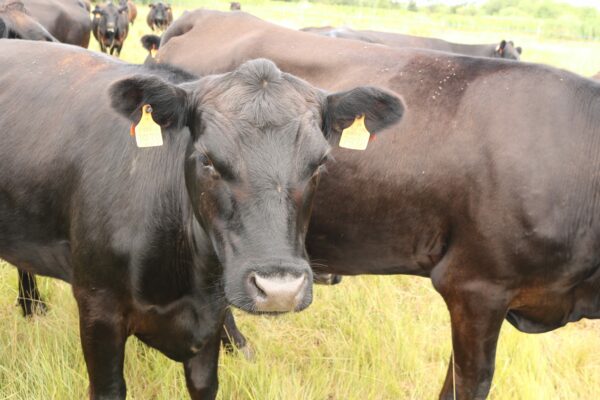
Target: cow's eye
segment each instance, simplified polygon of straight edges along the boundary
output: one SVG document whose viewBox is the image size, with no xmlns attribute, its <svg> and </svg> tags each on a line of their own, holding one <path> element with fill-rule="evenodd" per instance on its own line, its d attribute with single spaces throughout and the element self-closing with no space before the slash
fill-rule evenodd
<svg viewBox="0 0 600 400">
<path fill-rule="evenodd" d="M 209 157 L 204 153 L 199 153 L 198 157 L 198 161 L 205 167 L 210 168 L 214 167 Z"/>
</svg>

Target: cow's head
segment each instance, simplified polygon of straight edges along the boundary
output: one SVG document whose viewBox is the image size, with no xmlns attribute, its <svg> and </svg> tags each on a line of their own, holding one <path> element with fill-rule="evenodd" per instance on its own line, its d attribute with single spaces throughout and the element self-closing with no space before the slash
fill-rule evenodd
<svg viewBox="0 0 600 400">
<path fill-rule="evenodd" d="M 159 30 L 165 30 L 168 26 L 172 20 L 172 16 L 171 5 L 160 2 L 156 2 L 149 5 L 150 11 L 148 17 L 148 21 Z"/>
<path fill-rule="evenodd" d="M 496 47 L 494 53 L 495 57 L 508 59 L 515 60 L 519 60 L 522 52 L 522 47 L 514 47 L 514 42 L 510 41 L 502 40 Z"/>
<path fill-rule="evenodd" d="M 126 25 L 128 9 L 126 5 L 118 7 L 111 3 L 108 3 L 102 6 L 97 5 L 92 12 L 97 22 L 98 29 L 106 42 L 108 42 L 115 38 L 120 28 L 123 29 L 122 22 Z"/>
<path fill-rule="evenodd" d="M 326 94 L 293 76 L 282 72 L 271 62 L 263 59 L 247 62 L 231 73 L 206 77 L 192 83 L 173 85 L 153 76 L 137 76 L 117 82 L 111 88 L 112 107 L 133 121 L 139 121 L 143 104 L 152 105 L 154 120 L 162 127 L 164 135 L 190 134 L 184 169 L 187 190 L 196 219 L 210 240 L 223 269 L 223 280 L 226 297 L 231 304 L 250 312 L 284 312 L 303 309 L 312 302 L 312 274 L 305 248 L 305 239 L 313 197 L 321 173 L 329 157 L 328 136 L 339 137 L 338 133 L 353 122 L 356 116 L 366 115 L 367 127 L 376 132 L 398 121 L 404 112 L 402 101 L 396 96 L 372 87 L 359 87 L 345 92 Z"/>
<path fill-rule="evenodd" d="M 38 22 L 29 15 L 22 2 L 18 0 L 9 0 L 0 6 L 0 38 L 16 39 L 57 42 L 57 40 Z"/>
</svg>

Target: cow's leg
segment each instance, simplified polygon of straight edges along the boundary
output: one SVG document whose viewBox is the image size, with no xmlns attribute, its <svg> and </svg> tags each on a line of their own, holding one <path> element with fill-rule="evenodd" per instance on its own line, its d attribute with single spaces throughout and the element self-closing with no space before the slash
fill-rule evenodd
<svg viewBox="0 0 600 400">
<path fill-rule="evenodd" d="M 444 385 L 440 395 L 440 399 L 447 400 L 455 399 L 460 400 L 485 399 L 490 389 L 494 371 L 496 347 L 501 326 L 507 311 L 508 303 L 504 292 L 480 283 L 473 286 L 479 286 L 480 290 L 462 290 L 455 288 L 450 296 L 444 296 L 451 318 L 453 352 Z"/>
<path fill-rule="evenodd" d="M 35 314 L 46 314 L 47 308 L 42 299 L 38 290 L 35 275 L 22 270 L 18 268 L 18 303 L 22 309 L 24 317 L 29 317 Z"/>
<path fill-rule="evenodd" d="M 126 399 L 126 387 L 123 375 L 124 351 L 127 338 L 126 324 L 116 296 L 102 289 L 82 290 L 74 287 L 74 293 L 78 303 L 80 319 L 80 333 L 82 345 L 90 382 L 89 392 L 91 400 Z"/>
<path fill-rule="evenodd" d="M 250 345 L 247 340 L 238 328 L 236 324 L 231 310 L 227 307 L 225 314 L 225 319 L 221 335 L 221 341 L 227 353 L 232 353 L 236 347 L 244 356 L 247 360 L 251 360 L 254 355 Z"/>
<path fill-rule="evenodd" d="M 217 331 L 213 336 L 199 351 L 194 357 L 184 362 L 184 369 L 187 387 L 192 400 L 211 400 L 216 398 L 218 387 L 218 361 L 220 348 L 221 332 Z"/>
</svg>

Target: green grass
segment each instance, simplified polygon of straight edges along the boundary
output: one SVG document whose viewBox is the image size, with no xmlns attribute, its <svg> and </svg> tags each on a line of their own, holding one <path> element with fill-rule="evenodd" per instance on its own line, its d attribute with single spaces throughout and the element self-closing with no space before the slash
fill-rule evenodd
<svg viewBox="0 0 600 400">
<path fill-rule="evenodd" d="M 410 277 L 348 277 L 338 287 L 316 287 L 314 304 L 305 312 L 276 318 L 251 316 L 236 312 L 239 324 L 257 353 L 252 363 L 236 355 L 222 355 L 220 362 L 220 399 L 299 400 L 431 399 L 436 396 L 442 384 L 450 351 L 450 334 L 448 316 L 445 305 L 428 280 Z M 51 312 L 46 316 L 24 321 L 16 305 L 16 269 L 0 261 L 0 399 L 31 400 L 44 399 L 78 399 L 86 397 L 87 377 L 79 342 L 77 311 L 69 285 L 49 279 L 41 279 L 41 291 L 49 302 Z M 600 385 L 600 324 L 587 321 L 542 335 L 524 335 L 505 323 L 499 345 L 496 374 L 491 399 L 597 399 Z M 357 8 L 291 3 L 260 2 L 255 5 L 243 3 L 243 8 L 259 16 L 292 27 L 332 24 L 431 35 L 464 42 L 493 41 L 509 36 L 525 48 L 524 60 L 544 62 L 588 75 L 600 70 L 600 43 L 548 40 L 532 35 L 511 35 L 482 28 L 477 33 L 452 30 L 430 24 L 417 13 L 411 21 L 395 24 L 389 10 L 361 10 L 361 14 L 351 15 Z M 181 366 L 132 338 L 128 341 L 125 370 L 130 399 L 181 399 L 187 397 Z M 139 45 L 139 37 L 148 31 L 145 21 L 146 6 L 139 6 L 140 14 L 122 53 L 124 60 L 141 63 L 147 54 Z M 226 11 L 228 2 L 202 2 L 202 4 Z"/>
</svg>

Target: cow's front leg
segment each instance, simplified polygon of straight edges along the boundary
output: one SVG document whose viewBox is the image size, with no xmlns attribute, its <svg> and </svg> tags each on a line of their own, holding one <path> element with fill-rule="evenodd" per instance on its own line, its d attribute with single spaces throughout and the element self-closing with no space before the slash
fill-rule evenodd
<svg viewBox="0 0 600 400">
<path fill-rule="evenodd" d="M 87 290 L 73 288 L 78 305 L 80 317 L 80 335 L 90 383 L 89 390 L 90 399 L 95 400 L 126 399 L 126 387 L 123 375 L 123 369 L 125 345 L 128 336 L 123 312 L 115 295 L 101 289 Z"/>
<path fill-rule="evenodd" d="M 241 332 L 237 326 L 233 315 L 230 308 L 227 308 L 225 312 L 225 319 L 221 335 L 221 341 L 227 353 L 232 353 L 236 348 L 248 360 L 252 360 L 254 357 L 254 353 L 250 345 L 245 337 Z"/>
<path fill-rule="evenodd" d="M 460 400 L 485 399 L 490 389 L 494 371 L 496 349 L 499 334 L 507 309 L 506 293 L 479 282 L 477 291 L 454 289 L 451 294 L 445 297 L 451 318 L 453 352 L 444 385 L 440 395 L 440 399 L 447 400 L 455 399 Z"/>
<path fill-rule="evenodd" d="M 184 369 L 187 387 L 192 400 L 208 400 L 215 399 L 218 391 L 218 362 L 220 347 L 221 331 L 217 329 L 215 333 L 195 355 L 195 356 L 184 362 Z"/>
</svg>

